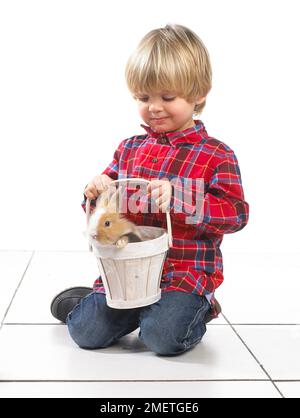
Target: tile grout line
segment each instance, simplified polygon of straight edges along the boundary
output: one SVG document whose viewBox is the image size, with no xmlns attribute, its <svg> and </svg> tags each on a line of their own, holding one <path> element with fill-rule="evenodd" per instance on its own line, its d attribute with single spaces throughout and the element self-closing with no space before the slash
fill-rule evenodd
<svg viewBox="0 0 300 418">
<path fill-rule="evenodd" d="M 234 332 L 239 339 L 252 356 L 258 364 L 263 371 L 267 376 L 269 380 L 278 392 L 282 398 L 285 398 L 283 394 L 277 386 L 274 381 L 261 363 L 260 363 L 258 359 L 251 350 L 246 343 L 242 338 L 234 327 L 229 321 L 226 316 L 222 313 L 222 315 Z"/>
<path fill-rule="evenodd" d="M 109 383 L 121 383 L 125 382 L 134 383 L 154 383 L 167 383 L 171 382 L 178 383 L 210 382 L 269 382 L 269 379 L 187 379 L 149 379 L 93 379 L 0 379 L 0 383 L 100 383 L 104 382 Z"/>
<path fill-rule="evenodd" d="M 293 383 L 297 382 L 297 383 L 299 382 L 300 384 L 300 379 L 274 379 L 275 382 L 284 383 Z"/>
<path fill-rule="evenodd" d="M 19 282 L 14 292 L 10 302 L 6 310 L 0 325 L 0 330 L 2 329 L 4 322 L 10 308 L 18 290 L 24 278 L 31 263 L 33 257 L 35 253 L 35 251 L 33 251 L 25 269 Z"/>
</svg>

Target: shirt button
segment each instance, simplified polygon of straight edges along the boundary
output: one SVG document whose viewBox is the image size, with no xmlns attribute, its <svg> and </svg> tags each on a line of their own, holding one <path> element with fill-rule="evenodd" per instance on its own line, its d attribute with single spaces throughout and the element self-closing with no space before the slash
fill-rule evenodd
<svg viewBox="0 0 300 418">
<path fill-rule="evenodd" d="M 161 144 L 166 144 L 167 142 L 167 138 L 166 137 L 162 137 L 161 140 Z"/>
<path fill-rule="evenodd" d="M 153 164 L 154 163 L 158 162 L 158 160 L 155 156 L 152 160 Z"/>
</svg>

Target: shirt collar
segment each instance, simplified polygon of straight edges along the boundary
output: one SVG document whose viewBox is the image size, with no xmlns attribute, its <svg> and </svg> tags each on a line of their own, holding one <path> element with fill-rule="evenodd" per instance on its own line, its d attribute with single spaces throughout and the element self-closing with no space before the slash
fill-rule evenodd
<svg viewBox="0 0 300 418">
<path fill-rule="evenodd" d="M 157 143 L 163 138 L 167 138 L 171 145 L 176 146 L 180 144 L 187 143 L 196 144 L 201 142 L 203 138 L 208 136 L 206 130 L 202 121 L 198 120 L 194 120 L 195 124 L 194 127 L 189 128 L 182 131 L 175 131 L 163 133 L 159 133 L 155 132 L 152 128 L 146 125 L 140 124 L 147 132 L 151 137 L 157 139 Z"/>
</svg>

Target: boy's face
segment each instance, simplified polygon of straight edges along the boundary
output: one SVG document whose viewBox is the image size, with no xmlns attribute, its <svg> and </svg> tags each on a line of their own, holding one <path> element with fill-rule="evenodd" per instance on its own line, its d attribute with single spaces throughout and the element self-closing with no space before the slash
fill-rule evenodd
<svg viewBox="0 0 300 418">
<path fill-rule="evenodd" d="M 190 102 L 172 92 L 162 91 L 149 94 L 136 94 L 135 99 L 137 100 L 139 113 L 145 123 L 151 127 L 154 131 L 159 132 L 181 131 L 194 126 L 193 113 L 196 104 L 202 103 L 205 99 L 205 97 L 196 100 L 192 102 Z"/>
</svg>

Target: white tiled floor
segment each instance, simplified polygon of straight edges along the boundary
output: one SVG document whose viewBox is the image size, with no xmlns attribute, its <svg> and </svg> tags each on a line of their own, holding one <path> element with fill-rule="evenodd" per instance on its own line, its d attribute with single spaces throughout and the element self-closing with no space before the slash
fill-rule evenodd
<svg viewBox="0 0 300 418">
<path fill-rule="evenodd" d="M 295 256 L 260 255 L 232 254 L 226 255 L 225 273 L 226 280 L 216 295 L 223 308 L 224 316 L 208 325 L 208 330 L 202 342 L 194 349 L 180 356 L 170 357 L 159 357 L 149 351 L 138 339 L 137 331 L 121 339 L 117 345 L 103 350 L 81 350 L 72 342 L 65 326 L 57 322 L 50 314 L 49 307 L 52 297 L 65 288 L 78 285 L 90 286 L 98 273 L 96 263 L 92 255 L 84 251 L 38 252 L 0 251 L 0 275 L 1 279 L 0 310 L 2 325 L 0 333 L 0 397 L 76 396 L 89 397 L 113 397 L 119 394 L 124 397 L 193 397 L 300 397 L 300 368 L 298 358 L 300 347 L 300 307 L 297 300 L 300 265 Z M 288 293 L 282 292 L 283 279 L 289 281 Z"/>
<path fill-rule="evenodd" d="M 300 281 L 300 259 L 299 254 L 289 253 L 275 254 L 269 253 L 248 255 L 250 254 L 237 254 L 228 253 L 224 254 L 224 269 L 225 281 L 218 292 L 222 301 L 222 306 L 227 318 L 231 323 L 250 324 L 262 323 L 281 324 L 300 324 L 300 307 L 299 303 Z"/>
</svg>

